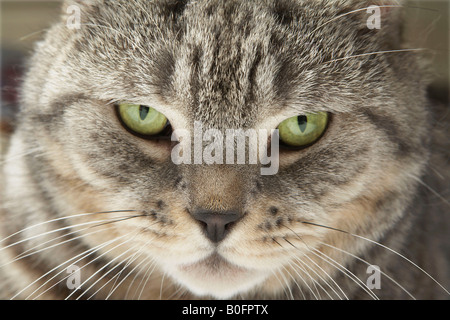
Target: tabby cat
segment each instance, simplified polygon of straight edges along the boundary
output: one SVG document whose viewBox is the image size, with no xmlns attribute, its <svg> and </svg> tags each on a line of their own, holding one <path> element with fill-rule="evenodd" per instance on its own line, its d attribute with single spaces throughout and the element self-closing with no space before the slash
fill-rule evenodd
<svg viewBox="0 0 450 320">
<path fill-rule="evenodd" d="M 404 46 L 401 37 L 401 4 L 395 1 L 330 0 L 118 0 L 64 1 L 62 18 L 37 45 L 22 86 L 21 108 L 3 167 L 0 255 L 0 297 L 6 299 L 256 299 L 449 299 L 449 203 L 448 134 L 444 108 L 431 101 L 426 94 L 430 79 L 424 57 L 427 52 Z M 194 158 L 199 150 L 189 138 L 177 136 L 180 129 L 194 136 L 195 123 L 224 134 L 229 130 L 267 130 L 266 147 L 278 157 L 277 173 L 262 175 L 263 161 L 239 163 L 173 162 L 173 149 Z M 380 28 L 369 27 L 369 5 L 378 5 Z M 200 153 L 206 153 L 214 138 L 200 140 Z M 213 148 L 218 159 L 226 153 Z M 78 11 L 80 20 L 77 28 L 74 16 Z M 250 137 L 243 146 L 250 151 Z M 237 147 L 231 155 L 239 156 Z"/>
</svg>

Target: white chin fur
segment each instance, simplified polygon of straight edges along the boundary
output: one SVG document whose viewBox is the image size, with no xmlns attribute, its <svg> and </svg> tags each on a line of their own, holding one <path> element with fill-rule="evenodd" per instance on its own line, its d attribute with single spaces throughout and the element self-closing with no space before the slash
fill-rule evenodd
<svg viewBox="0 0 450 320">
<path fill-rule="evenodd" d="M 198 296 L 210 296 L 217 299 L 226 299 L 234 297 L 238 294 L 248 292 L 264 281 L 271 272 L 244 268 L 235 266 L 223 260 L 211 259 L 206 259 L 190 265 L 184 265 L 175 267 L 171 270 L 171 274 L 174 279 L 187 288 L 193 293 Z"/>
<path fill-rule="evenodd" d="M 250 291 L 267 278 L 267 275 L 256 271 L 253 275 L 247 274 L 246 276 L 233 278 L 224 277 L 216 276 L 218 277 L 205 276 L 201 278 L 189 275 L 184 272 L 178 272 L 176 271 L 172 273 L 173 278 L 179 282 L 182 285 L 190 290 L 194 294 L 201 297 L 205 296 L 209 296 L 216 299 L 229 299 L 241 293 L 245 293 Z"/>
</svg>

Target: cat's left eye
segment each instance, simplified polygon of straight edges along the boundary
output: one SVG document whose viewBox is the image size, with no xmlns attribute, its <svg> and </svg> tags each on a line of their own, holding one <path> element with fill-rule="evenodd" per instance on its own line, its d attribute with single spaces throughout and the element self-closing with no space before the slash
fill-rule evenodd
<svg viewBox="0 0 450 320">
<path fill-rule="evenodd" d="M 318 141 L 325 131 L 327 127 L 329 119 L 328 113 L 324 112 L 320 112 L 316 113 L 310 113 L 293 117 L 284 121 L 278 126 L 280 142 L 286 146 L 292 148 L 301 148 L 306 147 Z"/>
<path fill-rule="evenodd" d="M 145 137 L 150 137 L 162 134 L 168 126 L 168 121 L 166 117 L 161 113 L 150 107 L 145 105 L 141 105 L 125 103 L 120 103 L 118 106 L 118 113 L 120 118 L 125 126 L 132 132 Z"/>
</svg>

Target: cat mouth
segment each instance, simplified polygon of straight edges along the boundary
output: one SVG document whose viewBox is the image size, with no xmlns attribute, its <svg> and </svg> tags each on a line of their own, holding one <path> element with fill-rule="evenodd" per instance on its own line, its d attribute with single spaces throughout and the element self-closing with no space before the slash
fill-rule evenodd
<svg viewBox="0 0 450 320">
<path fill-rule="evenodd" d="M 246 291 L 264 280 L 267 276 L 259 271 L 235 265 L 227 260 L 218 253 L 214 253 L 209 256 L 197 262 L 191 264 L 181 265 L 177 268 L 176 274 L 176 278 L 187 286 L 195 293 L 201 296 L 210 295 L 216 298 L 223 299 L 229 298 L 241 292 Z"/>
<path fill-rule="evenodd" d="M 219 254 L 214 253 L 204 259 L 194 263 L 186 265 L 181 265 L 180 269 L 186 272 L 194 272 L 203 271 L 203 274 L 211 274 L 220 273 L 221 276 L 233 276 L 233 275 L 248 271 L 248 269 L 232 264 L 226 260 Z"/>
</svg>

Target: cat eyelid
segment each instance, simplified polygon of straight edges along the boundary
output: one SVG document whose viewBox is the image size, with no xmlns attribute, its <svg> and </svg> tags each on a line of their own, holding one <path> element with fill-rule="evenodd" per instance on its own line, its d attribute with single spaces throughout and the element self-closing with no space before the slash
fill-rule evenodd
<svg viewBox="0 0 450 320">
<path fill-rule="evenodd" d="M 109 101 L 112 106 L 116 106 L 122 103 L 126 103 L 145 106 L 150 107 L 154 109 L 165 116 L 170 124 L 174 128 L 187 128 L 191 125 L 188 122 L 189 116 L 183 113 L 178 109 L 173 106 L 161 103 L 159 101 L 153 102 L 146 102 L 141 100 L 133 99 L 113 99 Z"/>
</svg>

